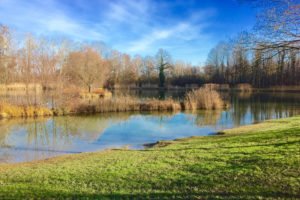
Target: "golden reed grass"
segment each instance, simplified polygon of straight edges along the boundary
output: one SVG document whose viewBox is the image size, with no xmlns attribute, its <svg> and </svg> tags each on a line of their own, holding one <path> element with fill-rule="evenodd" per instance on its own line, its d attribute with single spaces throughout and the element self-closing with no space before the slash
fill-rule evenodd
<svg viewBox="0 0 300 200">
<path fill-rule="evenodd" d="M 154 99 L 140 100 L 140 99 L 128 96 L 122 96 L 122 97 L 107 99 L 99 99 L 95 101 L 82 101 L 77 105 L 70 109 L 72 113 L 94 113 L 115 112 L 138 111 L 177 111 L 181 110 L 180 103 L 171 99 L 163 100 Z"/>
<path fill-rule="evenodd" d="M 242 84 L 237 84 L 236 86 L 236 90 L 243 92 L 252 92 L 253 89 L 251 85 L 247 83 L 240 83 Z"/>
<path fill-rule="evenodd" d="M 191 91 L 186 94 L 184 101 L 180 102 L 172 99 L 161 100 L 155 99 L 146 99 L 142 100 L 131 96 L 123 96 L 111 98 L 99 98 L 86 100 L 79 97 L 74 97 L 65 102 L 62 108 L 49 109 L 47 108 L 36 106 L 17 106 L 4 103 L 0 103 L 0 118 L 9 117 L 29 117 L 48 116 L 52 116 L 74 114 L 91 114 L 96 113 L 117 112 L 140 111 L 167 111 L 196 110 L 215 110 L 224 108 L 226 106 L 222 99 L 217 91 L 206 88 L 201 88 L 196 90 Z"/>
<path fill-rule="evenodd" d="M 20 117 L 32 117 L 47 116 L 51 116 L 53 115 L 53 111 L 47 108 L 34 106 L 17 106 L 4 103 L 0 103 L 0 118 Z"/>
<path fill-rule="evenodd" d="M 212 89 L 206 88 L 199 88 L 199 89 L 188 92 L 185 97 L 184 104 L 184 110 L 197 110 L 201 109 L 212 110 L 221 109 L 225 107 L 225 104 L 222 99 L 219 93 L 216 91 Z"/>
</svg>

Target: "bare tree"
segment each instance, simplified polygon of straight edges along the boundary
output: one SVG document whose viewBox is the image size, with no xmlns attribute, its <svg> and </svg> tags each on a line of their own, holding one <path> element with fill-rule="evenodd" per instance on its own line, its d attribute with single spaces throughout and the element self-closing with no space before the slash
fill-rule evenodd
<svg viewBox="0 0 300 200">
<path fill-rule="evenodd" d="M 37 45 L 38 63 L 37 67 L 38 77 L 39 82 L 43 85 L 44 88 L 48 88 L 55 83 L 58 69 L 58 63 L 59 59 L 58 50 L 58 46 L 53 42 L 49 40 L 45 39 L 40 39 Z"/>
<path fill-rule="evenodd" d="M 37 69 L 38 65 L 37 42 L 35 38 L 31 35 L 27 35 L 23 46 L 18 52 L 18 65 L 20 68 L 20 72 L 22 75 L 22 81 L 27 85 L 30 83 L 35 82 L 37 72 L 39 71 Z"/>
<path fill-rule="evenodd" d="M 225 66 L 228 65 L 229 61 L 230 47 L 229 43 L 223 42 L 219 42 L 215 47 L 211 49 L 208 55 L 206 63 L 207 69 L 205 69 L 209 72 L 214 74 L 214 81 L 220 83 L 224 83 L 226 78 L 225 73 Z"/>
<path fill-rule="evenodd" d="M 7 83 L 12 80 L 15 70 L 15 62 L 14 57 L 10 51 L 11 49 L 11 33 L 8 27 L 0 24 L 0 73 L 0 83 Z"/>
<path fill-rule="evenodd" d="M 107 78 L 107 73 L 108 71 L 107 64 L 101 57 L 97 51 L 90 47 L 86 47 L 79 51 L 71 52 L 68 57 L 65 65 L 63 69 L 64 74 L 68 77 L 69 80 L 75 83 L 83 85 L 88 88 L 89 93 L 95 83 L 96 84 L 102 87 Z"/>
<path fill-rule="evenodd" d="M 146 56 L 143 60 L 143 66 L 141 72 L 142 79 L 143 79 L 148 82 L 149 85 L 150 81 L 151 80 L 156 76 L 155 67 L 155 62 L 154 58 L 150 56 Z"/>
<path fill-rule="evenodd" d="M 122 55 L 119 51 L 115 50 L 113 50 L 108 57 L 109 67 L 109 85 L 113 86 L 120 82 L 121 76 L 121 59 Z"/>
<path fill-rule="evenodd" d="M 244 0 L 250 2 L 256 6 L 258 10 L 257 18 L 257 22 L 255 26 L 256 42 L 256 47 L 260 48 L 260 50 L 268 51 L 281 48 L 284 51 L 290 49 L 300 50 L 300 4 L 298 0 Z"/>
</svg>

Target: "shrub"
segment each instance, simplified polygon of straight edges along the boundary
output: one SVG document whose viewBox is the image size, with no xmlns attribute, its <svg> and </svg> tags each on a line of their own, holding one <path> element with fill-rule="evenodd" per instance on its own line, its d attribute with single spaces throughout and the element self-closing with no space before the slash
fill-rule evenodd
<svg viewBox="0 0 300 200">
<path fill-rule="evenodd" d="M 206 83 L 208 84 L 204 84 L 203 87 L 203 88 L 211 90 L 217 90 L 221 87 L 220 86 L 219 84 L 210 83 Z"/>
<path fill-rule="evenodd" d="M 184 109 L 187 110 L 210 109 L 221 109 L 225 107 L 225 105 L 218 92 L 217 91 L 206 88 L 199 88 L 199 89 L 188 92 L 185 97 L 184 104 Z"/>
<path fill-rule="evenodd" d="M 229 84 L 220 84 L 219 86 L 219 90 L 226 91 L 230 90 L 230 88 Z"/>
<path fill-rule="evenodd" d="M 207 83 L 208 84 L 204 84 L 203 87 L 211 90 L 223 91 L 227 91 L 231 89 L 230 88 L 229 84 L 221 84 Z"/>
<path fill-rule="evenodd" d="M 140 108 L 141 111 L 174 111 L 181 110 L 181 108 L 180 103 L 175 101 L 171 99 L 164 100 L 152 99 L 154 100 L 149 100 L 141 103 Z"/>
<path fill-rule="evenodd" d="M 252 90 L 252 86 L 250 84 L 246 83 L 240 83 L 242 84 L 238 84 L 237 83 L 236 88 L 238 91 L 247 92 L 251 92 Z"/>
</svg>

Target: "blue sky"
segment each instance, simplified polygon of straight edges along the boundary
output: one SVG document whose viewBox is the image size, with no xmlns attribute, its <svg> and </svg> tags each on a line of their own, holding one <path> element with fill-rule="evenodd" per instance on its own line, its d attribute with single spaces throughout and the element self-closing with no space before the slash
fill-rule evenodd
<svg viewBox="0 0 300 200">
<path fill-rule="evenodd" d="M 223 40 L 234 35 L 242 30 L 249 29 L 253 26 L 255 19 L 254 10 L 248 5 L 242 5 L 235 0 L 0 0 L 0 23 L 4 24 L 9 26 L 19 33 L 31 33 L 38 36 L 55 37 L 60 36 L 67 37 L 76 41 L 103 42 L 111 48 L 133 55 L 137 54 L 146 55 L 154 55 L 159 48 L 163 48 L 169 51 L 174 59 L 179 59 L 196 64 L 203 64 L 209 51 L 218 41 Z"/>
</svg>

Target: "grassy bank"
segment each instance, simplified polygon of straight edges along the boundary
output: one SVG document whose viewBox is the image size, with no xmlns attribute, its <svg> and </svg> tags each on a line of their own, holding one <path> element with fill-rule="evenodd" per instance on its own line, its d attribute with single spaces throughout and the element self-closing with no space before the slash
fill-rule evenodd
<svg viewBox="0 0 300 200">
<path fill-rule="evenodd" d="M 7 198 L 17 199 L 30 198 L 75 198 L 84 197 L 84 199 L 131 199 L 135 197 L 139 199 L 188 199 L 268 199 L 297 199 L 300 194 L 300 157 L 299 153 L 300 141 L 300 117 L 291 118 L 264 122 L 264 123 L 227 130 L 216 136 L 202 137 L 195 137 L 157 143 L 154 147 L 146 150 L 107 150 L 102 152 L 68 155 L 36 162 L 15 164 L 0 164 L 0 199 Z"/>
</svg>

